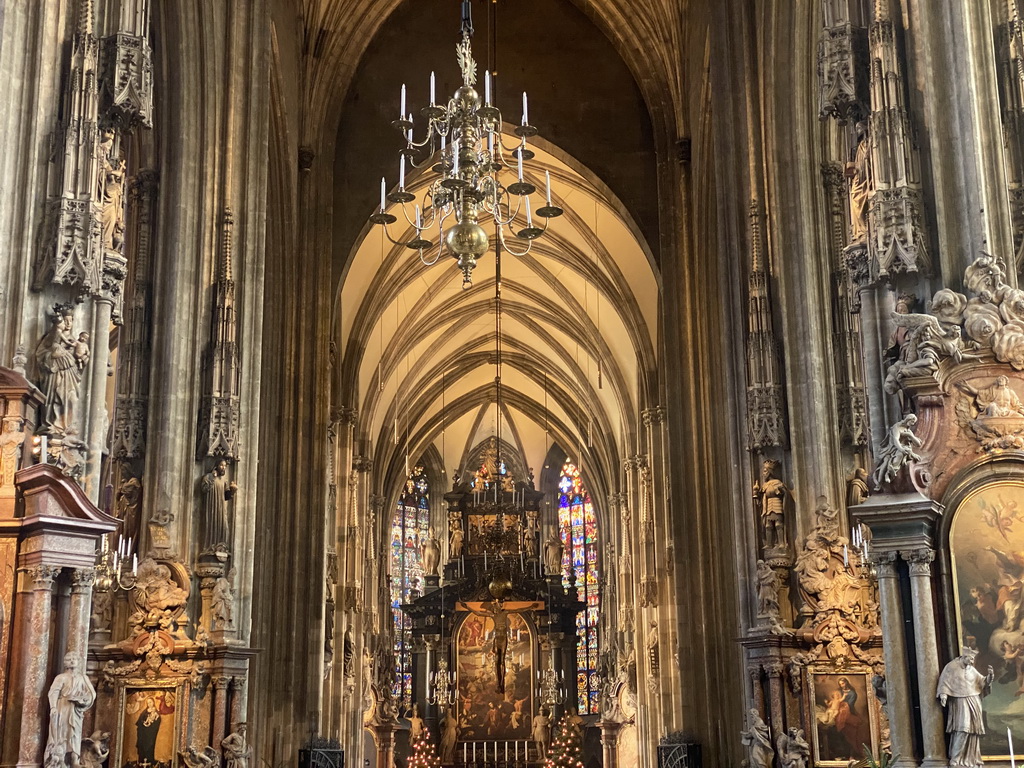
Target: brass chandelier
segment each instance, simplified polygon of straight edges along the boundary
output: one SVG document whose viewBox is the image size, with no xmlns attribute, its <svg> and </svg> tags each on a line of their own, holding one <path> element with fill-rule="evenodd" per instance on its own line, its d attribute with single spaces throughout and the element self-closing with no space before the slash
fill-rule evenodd
<svg viewBox="0 0 1024 768">
<path fill-rule="evenodd" d="M 527 138 L 537 134 L 537 128 L 529 123 L 527 95 L 523 93 L 521 122 L 513 131 L 520 141 L 509 148 L 503 141 L 501 112 L 492 104 L 492 72 L 485 72 L 483 100 L 475 88 L 477 66 L 471 51 L 472 24 L 469 0 L 463 0 L 461 35 L 456 51 L 463 82 L 446 105 L 436 104 L 434 72 L 430 77 L 430 103 L 419 112 L 426 122 L 426 136 L 415 142 L 413 114 L 406 112 L 406 86 L 402 86 L 399 117 L 391 124 L 403 134 L 407 145 L 401 150 L 398 188 L 388 193 L 386 181 L 382 177 L 380 207 L 369 219 L 383 226 L 390 242 L 418 251 L 424 264 L 433 265 L 446 250 L 456 260 L 463 277 L 463 289 L 469 288 L 478 258 L 488 251 L 492 243 L 481 222 L 493 221 L 497 246 L 519 256 L 530 252 L 532 241 L 545 234 L 550 220 L 564 212 L 551 201 L 550 174 L 546 172 L 545 204 L 533 212 L 529 196 L 537 191 L 536 186 L 525 179 L 523 164 L 535 156 L 527 147 Z M 418 204 L 416 195 L 406 189 L 406 165 L 416 169 L 427 167 L 438 176 L 428 186 Z M 400 204 L 403 217 L 415 233 L 410 241 L 395 240 L 387 228 L 398 219 L 387 211 L 387 203 Z M 505 235 L 522 211 L 526 226 Z M 506 186 L 498 177 L 504 173 L 514 173 L 515 180 Z M 536 226 L 534 214 L 543 219 L 543 226 Z M 436 233 L 436 243 L 430 239 Z"/>
</svg>

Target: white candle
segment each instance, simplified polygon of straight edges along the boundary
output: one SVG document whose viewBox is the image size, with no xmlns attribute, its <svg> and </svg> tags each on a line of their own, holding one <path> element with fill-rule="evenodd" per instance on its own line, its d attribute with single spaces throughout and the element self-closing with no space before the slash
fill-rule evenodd
<svg viewBox="0 0 1024 768">
<path fill-rule="evenodd" d="M 137 575 L 138 565 L 138 558 L 136 553 L 134 556 L 133 554 L 133 566 L 132 571 L 133 575 Z"/>
<path fill-rule="evenodd" d="M 530 206 L 530 199 L 528 195 L 524 197 L 525 203 L 527 222 L 527 227 L 532 227 L 532 214 Z"/>
<path fill-rule="evenodd" d="M 421 212 L 420 206 L 416 204 L 415 209 L 415 214 L 416 226 L 417 230 L 422 229 Z"/>
<path fill-rule="evenodd" d="M 551 187 L 550 172 L 546 170 L 545 172 L 546 184 L 546 201 L 548 206 L 552 205 L 551 204 Z M 525 496 L 525 489 L 524 494 Z"/>
<path fill-rule="evenodd" d="M 844 543 L 843 549 L 844 567 L 848 567 L 849 563 L 848 556 L 848 547 Z"/>
<path fill-rule="evenodd" d="M 386 200 L 386 182 L 383 176 L 381 180 L 380 195 L 380 210 L 382 214 L 385 210 Z"/>
<path fill-rule="evenodd" d="M 403 154 L 400 159 L 400 177 L 399 182 L 400 190 L 404 192 L 405 186 L 405 155 Z"/>
<path fill-rule="evenodd" d="M 488 69 L 485 73 L 485 105 L 490 107 L 491 103 L 491 73 Z"/>
<path fill-rule="evenodd" d="M 401 88 L 400 109 L 400 118 L 404 118 L 406 113 L 406 86 L 404 82 Z"/>
<path fill-rule="evenodd" d="M 1011 768 L 1016 768 L 1015 759 L 1015 754 L 1013 746 L 1011 729 L 1007 726 L 1007 735 L 1009 751 L 1010 758 L 1011 764 Z"/>
<path fill-rule="evenodd" d="M 518 157 L 518 179 L 521 183 L 523 180 L 523 155 L 522 148 L 521 146 L 519 152 L 517 153 Z"/>
<path fill-rule="evenodd" d="M 442 155 L 446 148 L 446 134 L 441 134 L 440 141 L 440 145 Z"/>
<path fill-rule="evenodd" d="M 46 464 L 48 463 L 48 436 L 43 435 L 41 439 L 41 463 Z"/>
<path fill-rule="evenodd" d="M 407 139 L 409 144 L 413 143 L 412 142 L 413 132 L 411 125 L 407 131 Z M 410 112 L 407 118 L 410 124 L 412 123 L 412 115 Z"/>
<path fill-rule="evenodd" d="M 459 167 L 459 139 L 454 139 L 452 145 L 453 163 L 453 167 L 456 172 Z"/>
<path fill-rule="evenodd" d="M 523 92 L 523 99 L 522 97 L 523 108 L 522 125 L 529 125 L 528 118 L 528 113 L 527 96 L 526 92 Z"/>
<path fill-rule="evenodd" d="M 435 103 L 435 73 L 432 71 L 430 75 L 430 104 L 432 107 Z"/>
</svg>

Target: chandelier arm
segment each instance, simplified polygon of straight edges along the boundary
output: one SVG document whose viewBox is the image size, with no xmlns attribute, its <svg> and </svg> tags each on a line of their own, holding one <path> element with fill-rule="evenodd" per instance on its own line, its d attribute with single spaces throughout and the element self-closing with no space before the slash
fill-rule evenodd
<svg viewBox="0 0 1024 768">
<path fill-rule="evenodd" d="M 437 253 L 433 259 L 428 261 L 423 255 L 424 251 L 423 249 L 419 249 L 419 256 L 421 263 L 428 267 L 436 264 L 441 256 L 442 247 L 439 244 L 437 248 Z"/>
<path fill-rule="evenodd" d="M 382 225 L 384 229 L 385 235 L 390 242 L 395 245 L 406 247 L 408 246 L 408 242 L 404 242 L 394 239 L 390 234 L 387 223 Z"/>
<path fill-rule="evenodd" d="M 503 248 L 509 253 L 515 256 L 520 257 L 527 255 L 531 250 L 533 241 L 528 239 L 526 249 L 520 252 L 508 246 L 508 241 L 503 234 L 501 234 L 499 229 L 499 236 Z"/>
</svg>

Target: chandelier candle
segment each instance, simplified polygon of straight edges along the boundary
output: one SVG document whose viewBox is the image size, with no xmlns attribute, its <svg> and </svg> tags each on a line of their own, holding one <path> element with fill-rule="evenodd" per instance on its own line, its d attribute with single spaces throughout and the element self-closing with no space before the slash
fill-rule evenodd
<svg viewBox="0 0 1024 768">
<path fill-rule="evenodd" d="M 455 50 L 463 81 L 448 101 L 437 102 L 435 72 L 429 75 L 430 104 L 418 112 L 425 135 L 417 141 L 414 115 L 407 112 L 406 87 L 402 84 L 399 118 L 392 123 L 403 135 L 398 188 L 385 194 L 381 210 L 370 215 L 370 222 L 384 226 L 387 237 L 393 243 L 417 251 L 424 264 L 433 265 L 445 251 L 455 260 L 463 278 L 463 288 L 469 288 L 477 260 L 495 245 L 514 256 L 523 256 L 531 250 L 533 240 L 545 234 L 551 219 L 563 214 L 562 209 L 551 204 L 549 183 L 544 206 L 534 207 L 528 197 L 538 190 L 525 179 L 524 163 L 535 156 L 527 147 L 527 140 L 538 132 L 529 122 L 527 94 L 523 93 L 522 124 L 511 130 L 517 140 L 508 143 L 503 139 L 501 111 L 494 105 L 493 73 L 485 71 L 483 100 L 476 89 L 477 65 L 471 50 L 472 23 L 468 3 L 464 3 L 461 36 Z M 436 175 L 417 185 L 419 195 L 405 190 L 406 159 L 414 170 L 426 170 Z M 402 225 L 416 229 L 410 238 L 394 239 L 387 227 L 404 217 Z M 527 226 L 515 232 L 512 227 L 517 218 L 526 215 Z M 440 238 L 434 243 L 423 236 L 436 226 Z M 397 216 L 386 209 L 387 204 L 400 205 L 403 211 Z M 532 220 L 534 209 L 545 223 L 535 226 Z M 414 202 L 419 208 L 419 215 L 406 206 Z M 515 165 L 508 153 L 516 155 Z"/>
</svg>

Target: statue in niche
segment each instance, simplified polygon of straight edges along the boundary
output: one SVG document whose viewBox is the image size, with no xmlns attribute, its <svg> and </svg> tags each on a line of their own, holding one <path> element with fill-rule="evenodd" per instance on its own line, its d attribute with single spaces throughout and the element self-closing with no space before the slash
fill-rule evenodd
<svg viewBox="0 0 1024 768">
<path fill-rule="evenodd" d="M 201 552 L 211 552 L 221 549 L 230 551 L 230 526 L 229 503 L 233 498 L 237 490 L 237 485 L 228 478 L 228 461 L 221 458 L 211 471 L 202 477 L 200 482 L 203 493 L 203 534 Z"/>
<path fill-rule="evenodd" d="M 90 623 L 93 632 L 100 632 L 109 631 L 112 619 L 113 609 L 113 592 L 110 590 L 104 590 L 94 589 L 92 597 Z"/>
<path fill-rule="evenodd" d="M 78 768 L 81 764 L 82 732 L 85 711 L 93 705 L 96 697 L 96 691 L 86 674 L 79 669 L 80 661 L 76 653 L 70 652 L 64 656 L 64 671 L 56 676 L 49 690 L 48 697 L 50 708 L 49 734 L 43 761 L 44 768 Z"/>
<path fill-rule="evenodd" d="M 769 728 L 760 716 L 758 710 L 753 708 L 748 711 L 749 719 L 748 729 L 741 732 L 741 738 L 747 752 L 746 768 L 771 768 L 774 755 L 774 751 L 771 744 Z"/>
<path fill-rule="evenodd" d="M 779 477 L 779 463 L 772 460 L 763 461 L 760 482 L 753 485 L 755 504 L 758 510 L 763 532 L 763 545 L 765 550 L 782 549 L 788 546 L 785 528 L 785 505 L 789 490 Z"/>
<path fill-rule="evenodd" d="M 778 736 L 777 743 L 779 761 L 782 768 L 807 768 L 810 752 L 810 747 L 804 736 L 803 729 L 792 727 L 787 732 L 783 732 Z"/>
<path fill-rule="evenodd" d="M 1018 418 L 1024 416 L 1024 404 L 1013 390 L 1009 387 L 1009 378 L 1001 374 L 991 385 L 978 389 L 964 382 L 957 385 L 959 389 L 974 398 L 979 417 L 1000 418 Z"/>
<path fill-rule="evenodd" d="M 455 751 L 458 739 L 458 720 L 455 715 L 452 707 L 447 707 L 441 725 L 443 733 L 440 751 L 442 760 L 445 764 L 454 763 L 455 755 Z"/>
<path fill-rule="evenodd" d="M 462 557 L 463 551 L 465 534 L 462 528 L 461 520 L 457 518 L 452 518 L 450 525 L 450 532 L 449 549 L 450 557 L 454 559 Z"/>
<path fill-rule="evenodd" d="M 420 545 L 421 562 L 424 574 L 430 576 L 437 575 L 438 567 L 441 556 L 441 548 L 440 543 L 435 534 L 433 526 L 428 527 L 428 536 Z"/>
<path fill-rule="evenodd" d="M 142 488 L 141 483 L 137 477 L 129 475 L 120 484 L 117 492 L 116 503 L 116 514 L 123 524 L 123 530 L 132 531 L 136 530 L 136 514 L 141 500 Z"/>
<path fill-rule="evenodd" d="M 99 166 L 98 170 L 96 196 L 100 207 L 99 218 L 101 234 L 101 244 L 104 250 L 120 251 L 125 227 L 124 220 L 124 202 L 123 197 L 125 177 L 125 164 L 123 159 L 116 154 L 114 147 L 114 131 L 106 128 L 102 133 L 102 140 L 98 147 Z"/>
<path fill-rule="evenodd" d="M 14 483 L 14 476 L 18 468 L 21 455 L 21 449 L 25 439 L 25 434 L 20 428 L 18 419 L 6 416 L 3 420 L 3 431 L 0 435 L 0 487 L 12 487 Z"/>
<path fill-rule="evenodd" d="M 866 469 L 858 466 L 854 468 L 852 474 L 848 477 L 847 484 L 847 508 L 859 505 L 863 503 L 867 500 L 869 493 L 869 489 L 867 481 L 868 474 Z"/>
<path fill-rule="evenodd" d="M 917 423 L 917 416 L 911 413 L 891 427 L 879 451 L 877 463 L 873 478 L 876 489 L 881 488 L 883 482 L 891 482 L 910 461 L 920 462 L 924 459 L 914 451 L 923 445 L 923 441 L 914 434 L 913 428 Z"/>
<path fill-rule="evenodd" d="M 109 758 L 109 744 L 111 736 L 110 732 L 97 730 L 92 733 L 90 737 L 83 739 L 80 760 L 81 768 L 102 768 L 103 763 Z"/>
<path fill-rule="evenodd" d="M 541 708 L 537 715 L 533 719 L 531 731 L 531 737 L 537 748 L 539 756 L 543 757 L 547 757 L 547 747 L 550 740 L 550 721 L 546 708 Z"/>
<path fill-rule="evenodd" d="M 985 734 L 982 698 L 990 693 L 995 671 L 989 665 L 986 675 L 982 675 L 974 665 L 978 649 L 963 647 L 959 657 L 949 662 L 941 671 L 936 694 L 942 706 L 947 708 L 947 733 L 951 734 L 949 749 L 949 765 L 953 768 L 980 768 L 983 764 L 981 753 L 980 737 Z"/>
<path fill-rule="evenodd" d="M 225 737 L 221 743 L 225 760 L 225 768 L 248 768 L 250 749 L 246 736 L 246 723 L 238 723 L 234 732 Z"/>
<path fill-rule="evenodd" d="M 236 573 L 235 568 L 231 568 L 225 576 L 220 576 L 215 582 L 211 595 L 211 615 L 215 629 L 234 629 L 234 612 L 235 596 L 233 584 Z"/>
<path fill-rule="evenodd" d="M 354 644 L 351 631 L 351 627 L 347 627 L 343 637 L 343 674 L 346 679 L 355 677 L 354 662 Z"/>
<path fill-rule="evenodd" d="M 551 532 L 544 545 L 544 560 L 546 573 L 550 576 L 561 574 L 562 570 L 563 552 L 563 546 L 558 531 L 552 528 Z"/>
<path fill-rule="evenodd" d="M 50 330 L 37 345 L 35 357 L 42 380 L 41 389 L 45 397 L 41 422 L 44 432 L 62 437 L 72 425 L 79 400 L 79 386 L 81 382 L 83 366 L 75 352 L 76 342 L 73 332 L 73 309 L 71 304 L 56 304 Z"/>
<path fill-rule="evenodd" d="M 778 618 L 780 613 L 778 576 L 772 568 L 764 560 L 760 559 L 756 563 L 757 573 L 757 586 L 758 604 L 757 615 L 761 618 Z"/>
<path fill-rule="evenodd" d="M 859 120 L 855 127 L 855 139 L 857 143 L 853 155 L 853 159 L 845 166 L 845 175 L 850 180 L 849 193 L 851 227 L 850 245 L 865 244 L 868 236 L 868 212 L 871 193 L 870 164 L 870 146 L 867 123 Z"/>
</svg>

